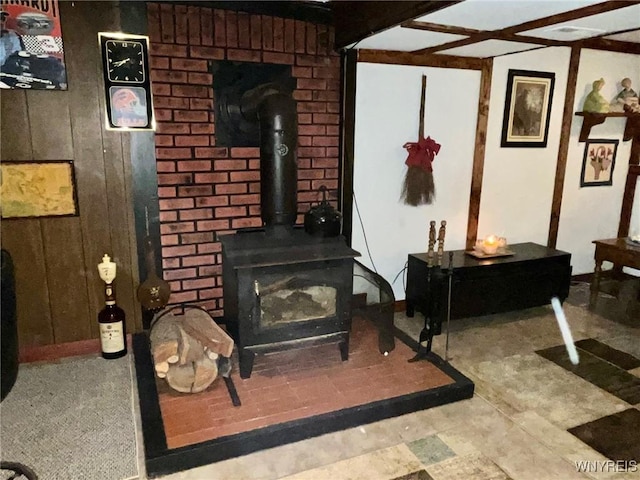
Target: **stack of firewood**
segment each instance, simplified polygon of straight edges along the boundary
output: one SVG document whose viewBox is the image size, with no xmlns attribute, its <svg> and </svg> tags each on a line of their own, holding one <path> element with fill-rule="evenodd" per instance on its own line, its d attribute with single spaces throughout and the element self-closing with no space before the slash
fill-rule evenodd
<svg viewBox="0 0 640 480">
<path fill-rule="evenodd" d="M 232 339 L 205 311 L 197 309 L 188 309 L 182 315 L 171 311 L 158 314 L 150 332 L 151 349 L 156 375 L 160 378 L 165 379 L 169 386 L 178 392 L 189 393 L 195 393 L 203 391 L 213 383 L 218 376 L 220 356 L 227 360 L 231 357 L 234 344 Z"/>
</svg>

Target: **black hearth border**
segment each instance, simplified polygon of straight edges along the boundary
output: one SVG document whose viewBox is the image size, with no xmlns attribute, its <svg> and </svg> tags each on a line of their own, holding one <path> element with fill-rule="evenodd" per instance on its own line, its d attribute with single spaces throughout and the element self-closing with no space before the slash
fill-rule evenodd
<svg viewBox="0 0 640 480">
<path fill-rule="evenodd" d="M 454 380 L 454 383 L 415 393 L 279 424 L 173 449 L 168 449 L 161 413 L 147 331 L 133 335 L 133 348 L 144 445 L 145 464 L 148 477 L 152 478 L 209 464 L 290 443 L 374 422 L 471 398 L 474 392 L 473 382 L 437 355 L 432 352 L 425 358 Z M 396 337 L 415 351 L 419 348 L 417 342 L 396 328 Z"/>
</svg>

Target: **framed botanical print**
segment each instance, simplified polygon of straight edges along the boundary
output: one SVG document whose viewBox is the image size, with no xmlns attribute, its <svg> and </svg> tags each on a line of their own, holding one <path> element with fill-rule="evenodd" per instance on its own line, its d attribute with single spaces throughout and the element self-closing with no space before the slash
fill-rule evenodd
<svg viewBox="0 0 640 480">
<path fill-rule="evenodd" d="M 581 187 L 592 186 L 611 186 L 618 144 L 619 140 L 601 139 L 590 139 L 586 141 L 582 164 L 580 184 Z"/>
<path fill-rule="evenodd" d="M 509 70 L 503 120 L 501 144 L 502 147 L 546 147 L 548 134 L 552 100 L 555 78 L 554 73 L 519 70 Z"/>
<path fill-rule="evenodd" d="M 155 124 L 153 112 L 148 56 L 148 37 L 139 35 L 102 32 L 98 34 L 102 58 L 103 73 L 105 85 L 106 107 L 106 117 L 105 122 L 107 130 L 155 130 Z"/>
</svg>

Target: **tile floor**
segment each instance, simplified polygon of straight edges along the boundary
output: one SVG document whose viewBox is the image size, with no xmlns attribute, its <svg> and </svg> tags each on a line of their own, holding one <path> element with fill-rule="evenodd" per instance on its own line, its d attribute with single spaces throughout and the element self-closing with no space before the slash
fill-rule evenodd
<svg viewBox="0 0 640 480">
<path fill-rule="evenodd" d="M 392 480 L 511 479 L 515 480 L 624 479 L 640 479 L 640 467 L 612 463 L 568 432 L 567 429 L 640 405 L 631 405 L 538 355 L 535 351 L 563 344 L 551 307 L 540 307 L 502 315 L 451 321 L 448 353 L 451 364 L 475 382 L 476 392 L 472 399 L 405 415 L 165 476 L 164 480 L 237 480 L 266 479 L 309 480 Z M 640 358 L 640 318 L 619 317 L 622 310 L 604 293 L 595 312 L 585 309 L 588 293 L 584 285 L 576 285 L 564 306 L 575 340 L 592 338 Z M 422 326 L 420 316 L 410 319 L 398 313 L 395 324 L 416 338 Z M 443 357 L 445 352 L 445 334 L 435 338 L 433 350 Z M 631 369 L 631 373 L 640 377 L 640 369 Z"/>
</svg>

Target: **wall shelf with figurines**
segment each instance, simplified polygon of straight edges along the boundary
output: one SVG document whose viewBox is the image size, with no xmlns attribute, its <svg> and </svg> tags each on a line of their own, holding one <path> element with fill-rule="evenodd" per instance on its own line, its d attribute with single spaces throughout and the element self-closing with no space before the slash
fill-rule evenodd
<svg viewBox="0 0 640 480">
<path fill-rule="evenodd" d="M 636 141 L 640 141 L 640 109 L 638 95 L 633 89 L 631 79 L 627 78 L 622 79 L 620 83 L 621 88 L 617 95 L 612 102 L 608 102 L 600 92 L 605 84 L 604 78 L 600 78 L 592 83 L 592 90 L 585 99 L 583 106 L 583 111 L 574 113 L 584 118 L 579 137 L 579 142 L 584 142 L 588 140 L 592 126 L 604 123 L 606 118 L 615 117 L 626 117 L 625 128 L 623 136 L 624 141 L 632 140 Z"/>
<path fill-rule="evenodd" d="M 580 116 L 584 118 L 579 137 L 579 142 L 584 142 L 589 138 L 591 127 L 604 123 L 607 118 L 614 117 L 620 118 L 625 116 L 627 119 L 623 136 L 623 140 L 626 141 L 636 139 L 640 142 L 640 113 L 628 112 L 614 112 L 604 113 L 584 112 L 576 112 L 575 115 Z"/>
</svg>

